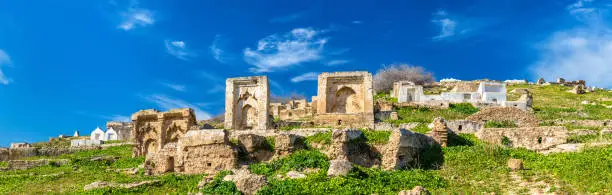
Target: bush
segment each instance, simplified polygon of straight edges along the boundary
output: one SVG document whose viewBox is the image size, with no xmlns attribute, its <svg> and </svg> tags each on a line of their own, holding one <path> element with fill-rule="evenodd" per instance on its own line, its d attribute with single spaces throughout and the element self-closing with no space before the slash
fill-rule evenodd
<svg viewBox="0 0 612 195">
<path fill-rule="evenodd" d="M 222 171 L 215 175 L 215 176 L 212 181 L 205 186 L 202 191 L 205 194 L 241 194 L 234 183 L 232 182 L 227 181 L 223 181 L 223 178 L 232 173 L 229 171 Z"/>
<path fill-rule="evenodd" d="M 476 107 L 475 107 L 470 103 L 460 103 L 456 104 L 451 104 L 449 105 L 449 109 L 457 112 L 469 115 L 473 114 L 479 111 L 480 110 Z"/>
<path fill-rule="evenodd" d="M 411 81 L 416 84 L 421 85 L 434 82 L 435 80 L 431 73 L 425 71 L 423 67 L 417 66 L 412 66 L 405 64 L 394 64 L 392 65 L 383 67 L 383 68 L 378 70 L 373 79 L 374 89 L 375 92 L 379 92 L 391 90 L 393 87 L 393 83 L 397 81 Z"/>
<path fill-rule="evenodd" d="M 318 151 L 312 150 L 300 150 L 284 158 L 267 163 L 263 163 L 253 164 L 249 165 L 249 168 L 253 173 L 258 174 L 265 175 L 269 177 L 275 175 L 275 173 L 285 173 L 291 170 L 301 171 L 306 168 L 320 168 L 326 171 L 329 166 L 329 162 L 326 155 Z"/>
<path fill-rule="evenodd" d="M 317 143 L 330 144 L 331 142 L 331 137 L 332 131 L 329 131 L 325 132 L 320 132 L 315 134 L 311 136 L 306 137 L 306 139 L 307 143 Z"/>
<path fill-rule="evenodd" d="M 366 139 L 366 142 L 372 144 L 386 144 L 389 140 L 390 136 L 392 132 L 390 131 L 378 131 L 364 130 L 361 132 L 363 132 Z"/>
</svg>

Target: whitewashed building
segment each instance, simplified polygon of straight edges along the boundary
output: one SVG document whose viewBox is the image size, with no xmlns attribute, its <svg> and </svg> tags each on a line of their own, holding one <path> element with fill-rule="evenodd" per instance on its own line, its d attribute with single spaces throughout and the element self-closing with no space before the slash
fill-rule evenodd
<svg viewBox="0 0 612 195">
<path fill-rule="evenodd" d="M 111 127 L 112 128 L 107 129 L 106 133 L 105 131 L 105 137 L 104 135 L 105 141 L 115 140 L 118 140 L 118 135 L 116 131 Z"/>
<path fill-rule="evenodd" d="M 105 139 L 105 132 L 101 129 L 98 127 L 92 131 L 90 135 L 90 140 L 95 140 L 104 141 Z"/>
</svg>

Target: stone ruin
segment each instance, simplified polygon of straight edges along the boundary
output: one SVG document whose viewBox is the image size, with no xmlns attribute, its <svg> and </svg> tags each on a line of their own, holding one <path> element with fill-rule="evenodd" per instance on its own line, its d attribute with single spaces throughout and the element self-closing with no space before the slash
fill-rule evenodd
<svg viewBox="0 0 612 195">
<path fill-rule="evenodd" d="M 316 112 L 314 119 L 315 124 L 323 126 L 343 127 L 352 126 L 374 128 L 374 122 L 373 95 L 372 80 L 372 75 L 367 72 L 345 72 L 323 73 L 318 76 L 318 92 L 316 98 Z"/>
<path fill-rule="evenodd" d="M 534 127 L 512 128 L 485 128 L 475 134 L 479 139 L 492 144 L 504 145 L 510 147 L 522 147 L 531 150 L 540 151 L 549 149 L 557 145 L 567 143 L 568 131 L 566 127 L 558 126 L 545 126 L 541 127 Z"/>
<path fill-rule="evenodd" d="M 354 164 L 366 167 L 381 167 L 386 170 L 401 169 L 420 166 L 432 166 L 423 164 L 428 160 L 423 155 L 431 150 L 439 149 L 440 145 L 432 137 L 422 134 L 403 129 L 397 129 L 393 130 L 387 143 L 382 145 L 368 145 L 361 130 L 345 129 L 343 130 L 334 130 L 332 133 L 332 142 L 326 153 L 329 158 L 331 164 L 327 175 L 334 176 L 346 174 Z M 435 162 L 430 161 L 426 163 L 437 163 L 441 164 L 439 157 Z M 442 156 L 441 150 L 437 152 L 438 157 Z"/>
<path fill-rule="evenodd" d="M 11 149 L 26 148 L 32 148 L 32 145 L 28 143 L 22 142 L 18 143 L 11 143 L 10 147 Z"/>
<path fill-rule="evenodd" d="M 436 118 L 435 118 L 433 122 L 433 126 L 431 130 L 427 135 L 431 136 L 435 141 L 441 145 L 441 146 L 446 147 L 448 142 L 448 135 L 451 130 L 447 127 L 446 121 L 442 118 L 438 117 Z"/>
<path fill-rule="evenodd" d="M 223 170 L 233 169 L 238 163 L 238 151 L 233 147 L 229 141 L 226 130 L 193 130 L 195 131 L 190 131 L 184 136 L 179 139 L 177 150 L 177 170 L 174 171 L 189 174 L 198 174 L 202 173 L 213 174 Z M 168 167 L 166 170 L 170 170 Z"/>
<path fill-rule="evenodd" d="M 134 129 L 131 136 L 137 147 L 134 147 L 133 156 L 145 156 L 156 153 L 167 147 L 171 147 L 175 145 L 180 137 L 193 127 L 197 125 L 195 115 L 193 110 L 189 108 L 185 108 L 181 109 L 174 109 L 167 112 L 160 112 L 156 110 L 142 110 L 132 115 L 132 120 L 134 125 Z"/>
<path fill-rule="evenodd" d="M 538 127 L 539 123 L 536 117 L 532 113 L 513 107 L 492 107 L 488 108 L 485 108 L 474 114 L 465 119 L 471 121 L 479 122 L 483 124 L 489 121 L 499 121 L 497 122 L 506 121 L 511 121 L 515 123 L 519 127 Z"/>
<path fill-rule="evenodd" d="M 226 80 L 226 96 L 225 109 L 225 128 L 228 129 L 240 130 L 251 129 L 268 129 L 271 118 L 269 110 L 270 106 L 269 100 L 270 98 L 270 93 L 268 79 L 266 76 L 254 76 L 252 77 L 248 77 L 230 78 Z"/>
<path fill-rule="evenodd" d="M 303 119 L 307 119 L 312 117 L 314 113 L 313 112 L 312 105 L 305 100 L 307 99 L 300 99 L 298 100 L 291 100 L 286 103 L 281 104 L 281 105 L 277 107 L 279 108 L 277 117 L 278 116 L 280 120 L 285 120 L 292 121 Z"/>
<path fill-rule="evenodd" d="M 133 126 L 132 122 L 122 122 L 114 121 L 110 121 L 106 123 L 106 128 L 109 129 L 113 129 L 117 134 L 117 140 L 123 140 L 128 141 L 126 140 L 131 140 L 131 134 L 133 127 Z"/>
</svg>

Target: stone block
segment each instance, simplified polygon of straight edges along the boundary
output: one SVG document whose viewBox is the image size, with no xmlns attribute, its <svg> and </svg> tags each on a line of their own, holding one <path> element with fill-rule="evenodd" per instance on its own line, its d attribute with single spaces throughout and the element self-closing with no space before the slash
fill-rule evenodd
<svg viewBox="0 0 612 195">
<path fill-rule="evenodd" d="M 228 78 L 226 81 L 225 105 L 225 128 L 237 130 L 254 129 L 267 129 L 270 125 L 270 111 L 269 113 L 270 105 L 270 93 L 268 79 L 266 76 L 253 76 L 251 77 Z"/>
<path fill-rule="evenodd" d="M 548 149 L 567 142 L 567 138 L 569 134 L 567 128 L 560 126 L 544 126 L 540 127 L 507 128 L 485 128 L 475 134 L 478 138 L 486 142 L 493 144 L 505 145 L 511 147 L 522 147 L 531 150 L 539 151 Z"/>
</svg>

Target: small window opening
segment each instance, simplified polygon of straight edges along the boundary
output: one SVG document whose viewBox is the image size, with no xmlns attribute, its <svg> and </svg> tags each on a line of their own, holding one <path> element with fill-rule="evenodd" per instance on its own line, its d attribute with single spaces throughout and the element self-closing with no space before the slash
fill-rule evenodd
<svg viewBox="0 0 612 195">
<path fill-rule="evenodd" d="M 459 125 L 458 128 L 459 131 L 463 130 L 462 129 L 462 125 Z"/>
<path fill-rule="evenodd" d="M 538 144 L 541 144 L 542 142 L 542 137 L 538 137 Z"/>
<path fill-rule="evenodd" d="M 213 165 L 209 162 L 205 164 L 209 167 Z"/>
<path fill-rule="evenodd" d="M 337 125 L 342 125 L 342 120 L 338 120 L 337 123 Z"/>
</svg>

